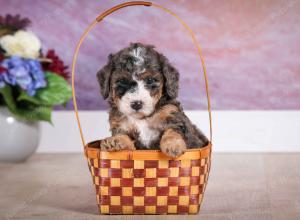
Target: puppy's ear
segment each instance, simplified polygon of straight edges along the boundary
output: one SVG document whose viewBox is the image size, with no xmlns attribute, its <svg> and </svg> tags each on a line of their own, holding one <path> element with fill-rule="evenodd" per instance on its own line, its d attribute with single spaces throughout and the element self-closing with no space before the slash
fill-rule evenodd
<svg viewBox="0 0 300 220">
<path fill-rule="evenodd" d="M 108 61 L 106 65 L 100 70 L 97 72 L 97 76 L 98 82 L 100 86 L 100 91 L 104 99 L 107 99 L 109 95 L 110 89 L 110 82 L 111 76 L 113 69 L 113 63 L 112 59 L 113 55 L 111 53 L 108 57 Z"/>
<path fill-rule="evenodd" d="M 171 65 L 167 58 L 164 55 L 160 54 L 159 55 L 161 63 L 161 70 L 163 74 L 164 78 L 164 86 L 165 92 L 170 99 L 172 99 L 176 98 L 178 94 L 179 80 L 179 73 L 175 67 Z"/>
</svg>

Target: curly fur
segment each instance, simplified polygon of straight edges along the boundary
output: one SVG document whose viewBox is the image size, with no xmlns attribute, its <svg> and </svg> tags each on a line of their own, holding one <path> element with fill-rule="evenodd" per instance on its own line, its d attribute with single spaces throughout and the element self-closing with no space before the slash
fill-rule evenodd
<svg viewBox="0 0 300 220">
<path fill-rule="evenodd" d="M 162 143 L 162 137 L 165 133 L 164 139 L 169 141 L 166 131 L 176 137 L 181 137 L 186 145 L 186 148 L 199 148 L 207 145 L 208 141 L 202 132 L 193 125 L 189 119 L 184 113 L 180 103 L 176 100 L 178 93 L 179 72 L 168 60 L 164 55 L 156 51 L 152 45 L 147 45 L 139 43 L 133 43 L 128 47 L 124 48 L 117 53 L 109 55 L 107 64 L 97 73 L 97 76 L 103 98 L 108 100 L 110 105 L 109 116 L 110 125 L 113 136 L 123 134 L 127 135 L 134 142 L 137 149 L 158 149 Z M 123 111 L 122 106 L 128 106 L 136 96 L 143 105 L 141 110 L 135 111 L 126 108 Z M 178 156 L 177 149 L 173 150 L 173 155 Z M 170 154 L 168 146 L 166 152 Z M 142 136 L 148 137 L 149 141 Z M 150 84 L 147 83 L 150 77 Z"/>
</svg>

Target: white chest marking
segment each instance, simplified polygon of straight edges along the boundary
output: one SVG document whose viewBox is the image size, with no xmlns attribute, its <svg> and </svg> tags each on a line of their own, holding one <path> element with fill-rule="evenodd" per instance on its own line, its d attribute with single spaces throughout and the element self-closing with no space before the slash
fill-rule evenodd
<svg viewBox="0 0 300 220">
<path fill-rule="evenodd" d="M 136 129 L 139 133 L 139 141 L 148 148 L 151 148 L 150 143 L 157 138 L 158 138 L 159 134 L 159 131 L 156 130 L 149 127 L 148 122 L 147 120 L 143 119 L 137 119 L 131 118 L 130 120 L 129 118 L 129 123 L 131 123 Z"/>
</svg>

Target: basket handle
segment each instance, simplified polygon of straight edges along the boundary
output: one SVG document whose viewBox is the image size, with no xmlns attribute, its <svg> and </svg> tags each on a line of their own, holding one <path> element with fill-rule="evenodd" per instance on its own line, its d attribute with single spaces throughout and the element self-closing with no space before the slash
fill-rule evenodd
<svg viewBox="0 0 300 220">
<path fill-rule="evenodd" d="M 176 14 L 168 9 L 158 4 L 144 1 L 133 1 L 129 2 L 126 2 L 115 6 L 109 9 L 98 16 L 85 30 L 78 42 L 73 56 L 72 67 L 72 91 L 73 101 L 76 118 L 78 125 L 83 146 L 86 146 L 84 137 L 83 132 L 80 121 L 76 99 L 75 86 L 75 68 L 79 50 L 81 45 L 88 34 L 94 27 L 98 22 L 102 21 L 105 17 L 118 10 L 125 7 L 132 6 L 152 6 L 161 9 L 166 12 L 170 14 L 178 20 L 185 28 L 188 32 L 191 37 L 192 37 L 194 45 L 196 46 L 197 50 L 202 66 L 205 82 L 206 93 L 207 99 L 207 107 L 209 115 L 210 137 L 210 142 L 212 142 L 212 119 L 210 99 L 208 83 L 208 79 L 205 65 L 204 60 L 200 46 L 196 38 L 194 33 L 190 27 Z"/>
</svg>

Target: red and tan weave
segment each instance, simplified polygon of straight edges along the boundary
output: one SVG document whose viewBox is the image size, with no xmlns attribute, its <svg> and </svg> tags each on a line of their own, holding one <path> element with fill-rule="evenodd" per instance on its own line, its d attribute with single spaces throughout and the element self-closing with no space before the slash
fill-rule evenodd
<svg viewBox="0 0 300 220">
<path fill-rule="evenodd" d="M 96 154 L 86 152 L 89 168 L 91 172 L 96 190 L 97 200 L 101 214 L 194 214 L 198 213 L 207 181 L 210 167 L 210 145 L 204 149 L 205 152 L 201 154 L 201 150 L 194 151 L 191 153 L 197 153 L 199 159 L 183 157 L 183 159 L 171 160 L 166 158 L 155 160 L 147 158 L 147 151 L 143 152 L 146 159 L 101 159 L 101 152 Z M 161 154 L 159 151 L 154 153 Z"/>
</svg>

